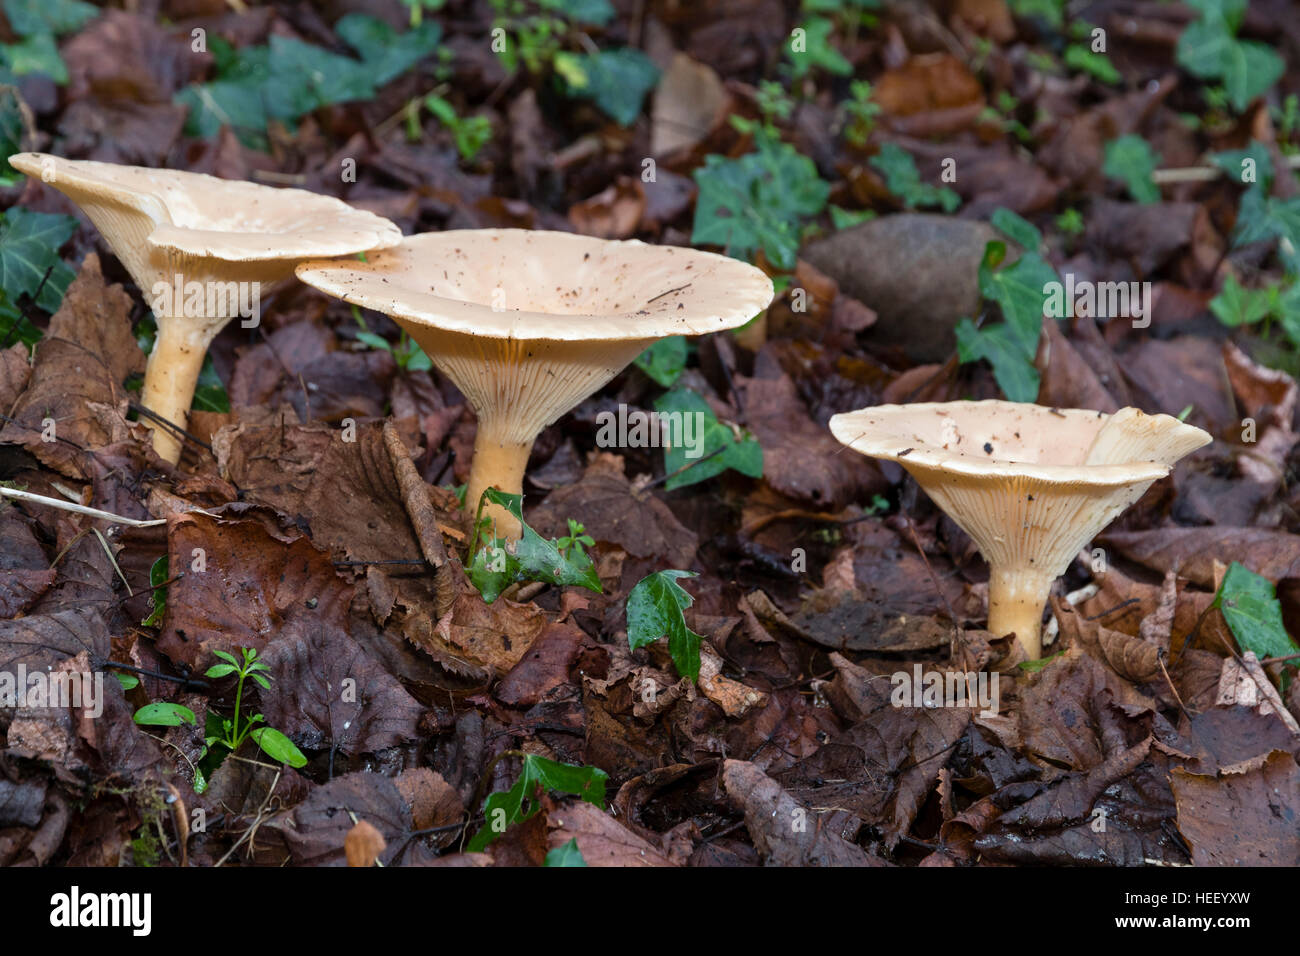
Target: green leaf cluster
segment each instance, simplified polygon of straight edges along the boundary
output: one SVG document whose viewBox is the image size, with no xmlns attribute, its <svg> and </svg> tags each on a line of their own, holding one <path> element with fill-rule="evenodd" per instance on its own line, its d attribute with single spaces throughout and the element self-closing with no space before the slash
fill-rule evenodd
<svg viewBox="0 0 1300 956">
<path fill-rule="evenodd" d="M 512 584 L 523 581 L 540 581 L 561 586 L 568 585 L 583 587 L 598 593 L 603 589 L 590 557 L 583 548 L 594 543 L 575 522 L 570 522 L 570 535 L 557 541 L 544 539 L 522 519 L 522 495 L 506 493 L 490 487 L 484 493 L 478 507 L 480 516 L 484 501 L 496 504 L 518 519 L 522 528 L 521 539 L 512 543 L 495 536 L 484 538 L 484 547 L 476 550 L 468 571 L 470 579 L 487 603 L 492 603 Z M 479 518 L 476 523 L 481 533 L 490 533 L 489 518 Z"/>
</svg>

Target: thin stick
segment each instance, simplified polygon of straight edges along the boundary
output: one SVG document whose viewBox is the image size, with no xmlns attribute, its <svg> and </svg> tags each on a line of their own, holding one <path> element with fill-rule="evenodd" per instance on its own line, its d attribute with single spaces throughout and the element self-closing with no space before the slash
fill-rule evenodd
<svg viewBox="0 0 1300 956">
<path fill-rule="evenodd" d="M 1158 169 L 1152 172 L 1152 180 L 1155 184 L 1193 182 L 1210 182 L 1227 174 L 1223 169 L 1213 166 L 1197 166 L 1195 167 L 1177 167 Z M 1284 157 L 1284 165 L 1290 169 L 1300 168 L 1300 154 Z"/>
<path fill-rule="evenodd" d="M 120 524 L 136 527 L 152 527 L 166 524 L 166 518 L 146 520 L 128 518 L 78 504 L 14 489 L 0 487 L 0 496 L 30 503 L 42 505 Z"/>
</svg>

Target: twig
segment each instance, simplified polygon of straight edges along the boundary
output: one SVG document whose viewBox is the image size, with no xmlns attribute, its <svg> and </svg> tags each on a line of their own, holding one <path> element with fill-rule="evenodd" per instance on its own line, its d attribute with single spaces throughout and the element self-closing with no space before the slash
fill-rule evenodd
<svg viewBox="0 0 1300 956">
<path fill-rule="evenodd" d="M 128 518 L 78 504 L 14 489 L 0 487 L 0 496 L 30 503 L 42 505 L 120 524 L 136 527 L 153 527 L 167 524 L 165 518 L 145 520 Z"/>
<path fill-rule="evenodd" d="M 1153 182 L 1157 184 L 1172 184 L 1188 182 L 1209 182 L 1226 175 L 1226 171 L 1216 166 L 1196 166 L 1192 167 L 1173 167 L 1154 170 L 1151 177 Z M 1283 164 L 1290 169 L 1300 168 L 1300 154 L 1284 157 Z"/>
</svg>

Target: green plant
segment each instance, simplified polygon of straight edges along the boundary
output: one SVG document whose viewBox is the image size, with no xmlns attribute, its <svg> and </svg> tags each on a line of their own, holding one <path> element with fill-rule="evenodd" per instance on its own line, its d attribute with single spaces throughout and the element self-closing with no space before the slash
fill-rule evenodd
<svg viewBox="0 0 1300 956">
<path fill-rule="evenodd" d="M 946 212 L 953 212 L 960 204 L 960 198 L 957 193 L 946 187 L 939 187 L 922 182 L 914 160 L 908 152 L 894 143 L 884 143 L 877 155 L 868 162 L 884 176 L 886 186 L 908 209 L 933 206 L 939 206 Z"/>
<path fill-rule="evenodd" d="M 634 365 L 659 385 L 670 389 L 684 371 L 690 350 L 690 344 L 684 336 L 669 336 L 655 342 L 634 360 Z"/>
<path fill-rule="evenodd" d="M 1070 208 L 1059 214 L 1055 219 L 1055 224 L 1058 230 L 1065 235 L 1072 238 L 1081 235 L 1085 229 L 1085 223 L 1082 215 L 1076 208 Z"/>
<path fill-rule="evenodd" d="M 991 223 L 1025 250 L 1013 265 L 1003 266 L 1008 249 L 1003 241 L 988 242 L 978 273 L 979 287 L 984 298 L 998 306 L 1003 318 L 1003 323 L 977 328 L 969 318 L 963 318 L 956 327 L 958 358 L 963 363 L 984 359 L 991 364 L 996 380 L 1008 399 L 1021 402 L 1034 402 L 1041 380 L 1034 363 L 1041 331 L 1048 284 L 1060 281 L 1055 271 L 1037 251 L 1041 245 L 1041 234 L 1033 225 L 1008 210 L 1000 208 L 993 215 Z"/>
<path fill-rule="evenodd" d="M 1104 40 L 1092 36 L 1094 29 L 1093 25 L 1083 20 L 1071 22 L 1070 31 L 1074 41 L 1067 45 L 1064 55 L 1064 60 L 1067 67 L 1085 72 L 1104 83 L 1115 85 L 1122 81 L 1122 77 L 1104 53 Z M 1100 42 L 1103 49 L 1096 48 Z"/>
<path fill-rule="evenodd" d="M 546 540 L 522 520 L 522 495 L 506 493 L 489 487 L 482 495 L 478 503 L 473 534 L 468 552 L 472 557 L 468 571 L 470 579 L 488 604 L 494 602 L 508 586 L 523 581 L 539 581 L 557 585 L 580 586 L 599 593 L 603 590 L 590 557 L 583 548 L 594 544 L 581 525 L 569 518 L 569 534 L 559 539 Z M 483 516 L 484 505 L 489 502 L 500 506 L 520 521 L 522 533 L 518 541 L 508 541 L 493 534 L 490 519 Z"/>
<path fill-rule="evenodd" d="M 1300 648 L 1287 632 L 1283 619 L 1281 604 L 1276 595 L 1275 585 L 1234 560 L 1228 567 L 1211 607 L 1219 609 L 1240 646 L 1245 650 L 1253 651 L 1258 658 L 1287 657 L 1300 653 Z M 1294 669 L 1298 664 L 1293 659 L 1288 665 Z"/>
<path fill-rule="evenodd" d="M 1273 321 L 1277 320 L 1291 343 L 1300 349 L 1300 281 L 1294 281 L 1288 287 L 1270 286 L 1259 289 L 1248 289 L 1242 286 L 1234 276 L 1228 275 L 1220 291 L 1210 303 L 1211 312 L 1227 327 L 1239 327 L 1263 323 L 1262 336 L 1268 339 Z"/>
<path fill-rule="evenodd" d="M 679 570 L 656 571 L 638 582 L 628 596 L 626 607 L 627 632 L 630 649 L 635 650 L 667 636 L 670 656 L 678 673 L 694 681 L 699 678 L 701 637 L 686 625 L 683 611 L 693 603 L 693 597 L 676 582 L 679 578 L 696 576 L 694 572 Z"/>
<path fill-rule="evenodd" d="M 429 371 L 432 367 L 431 361 L 416 342 L 409 336 L 405 330 L 401 331 L 398 342 L 395 346 L 383 337 L 369 330 L 359 312 L 354 305 L 354 317 L 362 329 L 355 334 L 358 340 L 372 349 L 390 352 L 400 370 L 407 372 Z"/>
<path fill-rule="evenodd" d="M 844 135 L 847 142 L 860 149 L 866 146 L 874 128 L 876 119 L 882 108 L 871 99 L 873 90 L 871 84 L 866 81 L 856 80 L 850 83 L 850 98 L 841 105 L 847 118 L 844 127 Z"/>
<path fill-rule="evenodd" d="M 472 163 L 482 148 L 491 140 L 492 130 L 490 118 L 482 115 L 460 117 L 449 101 L 437 94 L 431 92 L 423 100 L 424 105 L 452 135 L 457 150 L 462 159 Z"/>
<path fill-rule="evenodd" d="M 260 712 L 243 718 L 243 704 L 245 681 L 251 679 L 264 689 L 270 689 L 270 667 L 260 660 L 256 648 L 241 648 L 239 658 L 224 651 L 213 651 L 220 662 L 209 667 L 204 676 L 213 680 L 236 674 L 237 680 L 234 712 L 228 719 L 209 710 L 205 724 L 205 749 L 199 760 L 195 788 L 202 793 L 211 774 L 227 755 L 235 753 L 250 738 L 271 759 L 295 768 L 305 766 L 307 759 L 285 734 L 269 726 L 256 726 L 266 721 Z"/>
<path fill-rule="evenodd" d="M 556 52 L 553 61 L 556 74 L 562 79 L 565 93 L 571 97 L 591 99 L 601 110 L 622 126 L 631 126 L 640 114 L 645 97 L 658 82 L 659 70 L 652 60 L 641 51 L 631 48 L 621 48 L 584 54 Z"/>
<path fill-rule="evenodd" d="M 541 808 L 538 797 L 541 792 L 554 791 L 575 795 L 603 810 L 608 773 L 596 767 L 571 765 L 518 751 L 504 751 L 496 760 L 510 756 L 522 758 L 521 773 L 509 791 L 497 791 L 488 796 L 483 805 L 485 824 L 469 841 L 466 848 L 471 852 L 481 852 L 511 825 L 531 819 Z M 489 777 L 495 761 L 484 776 Z"/>
<path fill-rule="evenodd" d="M 16 43 L 0 44 L 0 83 L 13 84 L 16 77 L 31 74 L 45 74 L 61 86 L 69 80 L 67 69 L 58 51 L 57 40 L 59 36 L 77 31 L 100 12 L 94 5 L 76 0 L 4 0 L 4 12 L 12 31 L 20 38 Z"/>
<path fill-rule="evenodd" d="M 755 151 L 732 160 L 718 155 L 707 155 L 704 166 L 695 170 L 693 175 L 699 187 L 691 243 L 718 245 L 737 258 L 751 259 L 760 248 L 770 263 L 781 270 L 793 270 L 804 224 L 824 209 L 830 186 L 820 178 L 812 160 L 761 128 L 755 132 Z"/>
<path fill-rule="evenodd" d="M 747 431 L 720 422 L 704 398 L 691 389 L 679 386 L 659 397 L 654 404 L 655 412 L 671 421 L 675 418 L 683 423 L 682 433 L 685 437 L 685 424 L 689 416 L 698 429 L 690 446 L 684 441 L 666 445 L 663 451 L 667 490 L 673 490 L 707 480 L 729 469 L 757 478 L 763 475 L 763 451 L 758 441 Z"/>
<path fill-rule="evenodd" d="M 786 46 L 793 77 L 797 80 L 806 77 L 816 68 L 836 76 L 852 75 L 853 65 L 832 45 L 830 37 L 836 26 L 831 19 L 821 16 L 811 16 L 794 30 Z"/>
<path fill-rule="evenodd" d="M 442 9 L 445 4 L 446 0 L 401 0 L 402 4 L 409 9 L 409 24 L 412 29 L 420 27 L 423 21 L 423 14 L 425 10 L 435 12 Z"/>
<path fill-rule="evenodd" d="M 1159 163 L 1159 158 L 1144 139 L 1134 134 L 1127 134 L 1105 144 L 1102 172 L 1107 176 L 1124 182 L 1130 195 L 1140 203 L 1153 203 L 1160 201 L 1160 191 L 1153 179 L 1153 174 Z"/>
<path fill-rule="evenodd" d="M 1244 111 L 1251 101 L 1265 92 L 1280 78 L 1285 67 L 1283 59 L 1265 43 L 1238 39 L 1237 34 L 1248 5 L 1248 0 L 1188 0 L 1188 4 L 1200 12 L 1200 17 L 1186 27 L 1177 44 L 1177 59 L 1179 64 L 1199 79 L 1217 79 L 1222 80 L 1228 103 L 1238 112 Z"/>
</svg>

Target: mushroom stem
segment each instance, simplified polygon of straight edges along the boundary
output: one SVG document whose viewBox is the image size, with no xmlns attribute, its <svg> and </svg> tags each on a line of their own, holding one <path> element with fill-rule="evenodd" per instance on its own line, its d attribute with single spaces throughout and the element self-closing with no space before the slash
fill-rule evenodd
<svg viewBox="0 0 1300 956">
<path fill-rule="evenodd" d="M 1035 660 L 1041 658 L 1041 627 L 1042 613 L 1055 578 L 1055 575 L 1017 568 L 992 568 L 989 585 L 989 603 L 988 630 L 999 637 L 1013 632 L 1029 659 Z"/>
<path fill-rule="evenodd" d="M 143 406 L 182 430 L 186 427 L 189 412 L 208 346 L 214 334 L 209 326 L 199 324 L 187 317 L 170 318 L 157 316 L 157 337 L 147 363 L 142 395 Z M 153 446 L 156 453 L 170 463 L 178 463 L 181 454 L 182 439 L 164 426 L 150 420 L 145 422 L 154 431 Z"/>
<path fill-rule="evenodd" d="M 485 490 L 494 487 L 508 494 L 522 494 L 523 478 L 535 439 L 520 442 L 489 422 L 480 421 L 475 443 L 473 463 L 467 487 L 466 508 L 472 513 L 476 513 L 480 497 Z M 517 519 L 504 509 L 491 503 L 485 503 L 483 514 L 494 522 L 497 536 L 510 541 L 519 540 L 523 530 Z"/>
</svg>

